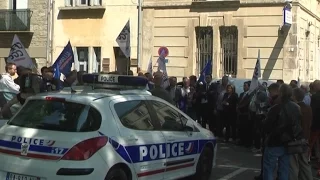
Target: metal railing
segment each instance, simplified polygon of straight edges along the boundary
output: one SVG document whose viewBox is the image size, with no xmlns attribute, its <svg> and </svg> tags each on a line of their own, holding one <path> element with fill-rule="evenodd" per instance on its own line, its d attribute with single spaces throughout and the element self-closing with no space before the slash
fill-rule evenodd
<svg viewBox="0 0 320 180">
<path fill-rule="evenodd" d="M 220 34 L 221 52 L 221 63 L 220 61 L 223 70 L 223 74 L 226 75 L 231 75 L 232 77 L 236 77 L 237 75 L 238 55 L 238 30 L 236 26 L 223 26 L 219 27 Z"/>
<path fill-rule="evenodd" d="M 198 73 L 199 73 L 203 70 L 207 63 L 209 61 L 213 60 L 213 29 L 210 25 L 209 27 L 196 27 L 196 31 L 197 45 L 197 60 L 198 64 L 197 69 Z"/>
<path fill-rule="evenodd" d="M 9 9 L 0 9 L 0 31 L 30 31 L 31 9 L 19 9 L 15 10 Z"/>
</svg>

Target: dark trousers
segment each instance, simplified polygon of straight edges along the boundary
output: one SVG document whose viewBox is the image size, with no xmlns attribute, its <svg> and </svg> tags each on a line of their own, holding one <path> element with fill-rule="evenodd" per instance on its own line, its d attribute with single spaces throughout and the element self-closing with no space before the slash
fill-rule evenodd
<svg viewBox="0 0 320 180">
<path fill-rule="evenodd" d="M 215 117 L 212 109 L 209 105 L 210 104 L 204 103 L 206 104 L 201 104 L 200 106 L 201 110 L 200 108 L 200 113 L 201 123 L 202 127 L 206 128 L 206 124 L 210 125 L 209 126 L 210 132 L 211 130 L 214 134 L 215 133 L 216 119 Z"/>
<path fill-rule="evenodd" d="M 254 122 L 254 146 L 256 149 L 260 149 L 261 148 L 262 132 L 262 120 L 266 117 L 263 115 L 255 115 Z"/>
<path fill-rule="evenodd" d="M 221 137 L 223 137 L 224 121 L 223 111 L 217 111 L 216 118 L 216 136 Z"/>
<path fill-rule="evenodd" d="M 188 107 L 187 114 L 187 115 L 193 119 L 194 121 L 197 120 L 197 114 L 194 108 L 190 107 L 189 109 Z"/>
<path fill-rule="evenodd" d="M 264 143 L 265 139 L 265 135 L 263 135 L 262 141 L 261 152 L 262 156 L 261 157 L 261 165 L 260 176 L 262 180 L 263 170 L 263 163 L 264 153 L 265 147 Z"/>
<path fill-rule="evenodd" d="M 236 139 L 236 135 L 237 131 L 236 127 L 237 119 L 237 114 L 236 112 L 232 112 L 224 111 L 223 114 L 224 123 L 225 121 L 224 125 L 226 128 L 225 140 L 228 141 L 230 137 L 234 140 Z"/>
<path fill-rule="evenodd" d="M 253 127 L 250 119 L 248 114 L 240 114 L 239 117 L 239 135 L 240 141 L 243 145 L 247 146 L 251 146 L 252 144 L 252 135 Z"/>
</svg>

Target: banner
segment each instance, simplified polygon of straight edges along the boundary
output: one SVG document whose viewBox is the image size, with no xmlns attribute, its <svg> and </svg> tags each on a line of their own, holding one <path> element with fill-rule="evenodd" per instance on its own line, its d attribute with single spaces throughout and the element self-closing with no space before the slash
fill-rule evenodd
<svg viewBox="0 0 320 180">
<path fill-rule="evenodd" d="M 259 80 L 258 80 L 261 76 L 261 72 L 260 57 L 260 48 L 258 51 L 258 55 L 255 67 L 253 74 L 252 80 L 251 82 L 249 91 L 250 93 L 256 89 L 259 85 Z"/>
<path fill-rule="evenodd" d="M 27 68 L 31 68 L 35 67 L 30 57 L 26 51 L 23 45 L 17 35 L 14 35 L 14 36 L 11 47 L 8 57 L 7 62 L 15 63 L 17 67 L 18 66 L 22 66 Z"/>
<path fill-rule="evenodd" d="M 152 60 L 152 56 L 151 56 L 148 64 L 147 71 L 149 73 L 152 75 L 153 71 Z"/>
<path fill-rule="evenodd" d="M 116 41 L 118 44 L 120 48 L 124 55 L 128 58 L 130 58 L 131 51 L 130 48 L 130 22 L 128 19 L 128 21 L 118 36 L 116 40 Z"/>
<path fill-rule="evenodd" d="M 64 78 L 60 72 L 58 65 L 59 64 L 55 64 L 53 67 L 54 69 L 54 73 L 53 78 L 57 80 L 57 85 L 56 90 L 60 90 L 62 87 L 62 83 L 64 80 Z"/>
<path fill-rule="evenodd" d="M 72 67 L 72 63 L 74 63 L 74 56 L 72 48 L 70 41 L 69 41 L 65 47 L 52 66 L 55 67 L 59 67 L 59 73 L 60 73 L 65 76 L 69 75 L 69 74 L 71 71 Z"/>
</svg>

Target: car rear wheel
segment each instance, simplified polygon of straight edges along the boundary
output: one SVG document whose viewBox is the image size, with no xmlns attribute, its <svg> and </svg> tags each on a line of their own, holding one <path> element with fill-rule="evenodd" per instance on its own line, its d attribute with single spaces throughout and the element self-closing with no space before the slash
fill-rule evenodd
<svg viewBox="0 0 320 180">
<path fill-rule="evenodd" d="M 198 180 L 208 180 L 210 177 L 212 171 L 213 161 L 213 152 L 211 148 L 207 147 L 205 147 L 199 158 L 199 160 L 196 169 L 196 174 L 195 174 L 193 179 Z"/>
<path fill-rule="evenodd" d="M 105 179 L 106 180 L 128 180 L 126 173 L 121 169 L 119 168 L 113 168 L 115 169 L 111 169 L 108 173 Z"/>
</svg>

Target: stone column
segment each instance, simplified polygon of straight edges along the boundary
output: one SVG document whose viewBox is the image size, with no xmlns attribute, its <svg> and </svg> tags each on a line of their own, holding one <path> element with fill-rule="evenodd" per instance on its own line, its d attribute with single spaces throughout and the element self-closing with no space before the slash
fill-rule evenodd
<svg viewBox="0 0 320 180">
<path fill-rule="evenodd" d="M 153 57 L 153 42 L 154 18 L 154 9 L 145 9 L 143 10 L 142 35 L 142 51 L 141 58 L 142 56 L 141 63 L 141 70 L 144 71 L 145 71 L 148 65 L 149 60 L 152 55 L 153 65 L 154 65 L 156 61 Z"/>
</svg>

